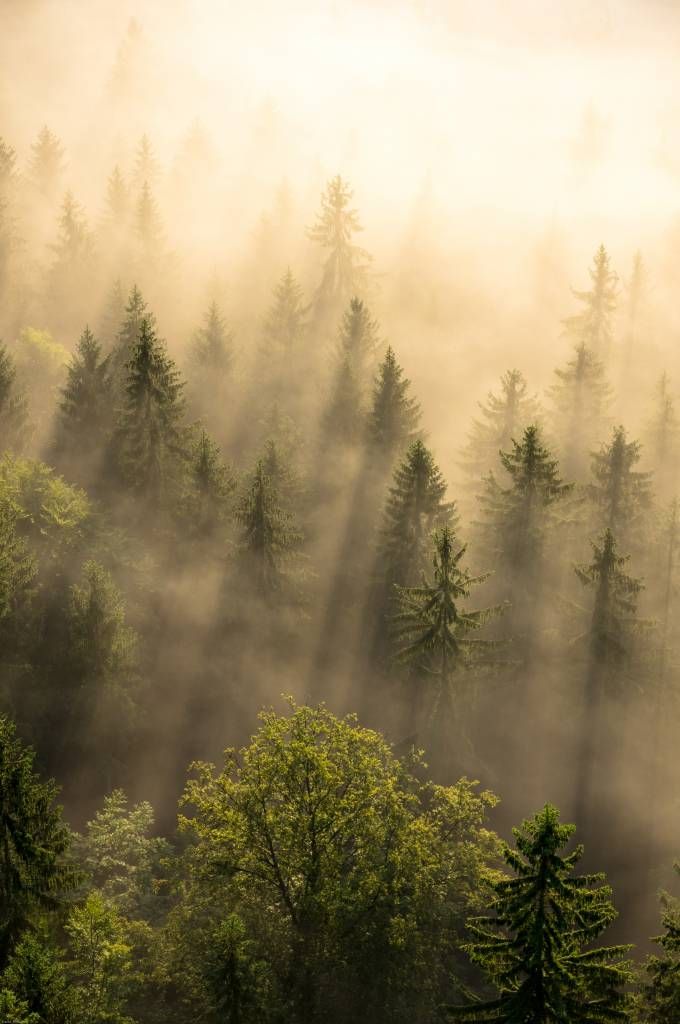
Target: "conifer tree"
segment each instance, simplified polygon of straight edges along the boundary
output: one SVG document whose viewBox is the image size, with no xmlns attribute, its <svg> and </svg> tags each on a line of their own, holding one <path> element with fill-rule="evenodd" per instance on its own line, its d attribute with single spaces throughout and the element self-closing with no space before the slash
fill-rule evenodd
<svg viewBox="0 0 680 1024">
<path fill-rule="evenodd" d="M 127 303 L 124 309 L 124 316 L 117 331 L 116 343 L 111 355 L 111 372 L 115 381 L 120 382 L 124 379 L 125 369 L 139 340 L 140 330 L 142 322 L 145 318 L 153 331 L 156 323 L 154 314 L 148 310 L 147 305 L 138 286 L 134 284 L 130 292 Z"/>
<path fill-rule="evenodd" d="M 327 405 L 323 414 L 322 427 L 325 438 L 333 444 L 343 446 L 350 446 L 359 440 L 364 413 L 361 388 L 347 356 L 340 356 L 335 372 Z"/>
<path fill-rule="evenodd" d="M 157 205 L 148 182 L 145 180 L 142 186 L 135 212 L 135 227 L 136 235 L 141 251 L 141 256 L 145 266 L 157 263 L 162 239 L 162 227 Z"/>
<path fill-rule="evenodd" d="M 554 408 L 554 429 L 561 452 L 564 470 L 571 479 L 581 480 L 585 476 L 588 465 L 588 454 L 601 440 L 606 424 L 607 410 L 611 400 L 611 390 L 606 380 L 603 364 L 583 343 L 576 348 L 573 358 L 563 368 L 554 370 L 558 381 L 548 389 Z"/>
<path fill-rule="evenodd" d="M 126 304 L 121 278 L 116 278 L 113 283 L 101 319 L 99 333 L 110 359 L 113 361 L 113 351 L 126 314 Z"/>
<path fill-rule="evenodd" d="M 43 924 L 36 932 L 27 931 L 18 943 L 0 982 L 27 1010 L 28 1016 L 24 1019 L 26 1024 L 72 1024 L 76 1019 L 74 994 L 69 982 L 62 953 L 49 935 L 47 927 Z"/>
<path fill-rule="evenodd" d="M 16 162 L 16 153 L 13 147 L 0 136 L 0 196 L 6 197 L 13 186 L 17 177 Z"/>
<path fill-rule="evenodd" d="M 651 473 L 634 470 L 641 457 L 640 444 L 635 441 L 627 442 L 625 429 L 621 425 L 613 430 L 611 442 L 592 455 L 592 473 L 595 481 L 585 489 L 594 511 L 596 528 L 607 528 L 629 545 L 638 536 L 643 523 L 643 513 L 651 507 Z"/>
<path fill-rule="evenodd" d="M 338 334 L 338 346 L 341 358 L 346 359 L 357 381 L 363 390 L 367 374 L 371 369 L 380 341 L 378 333 L 379 329 L 378 321 L 373 319 L 367 306 L 364 301 L 354 295 L 344 313 Z"/>
<path fill-rule="evenodd" d="M 79 339 L 76 351 L 69 364 L 66 386 L 61 390 L 61 399 L 58 410 L 55 443 L 55 452 L 58 459 L 66 464 L 71 472 L 76 474 L 79 483 L 92 483 L 102 460 L 112 426 L 111 392 L 112 388 L 109 373 L 109 357 L 103 358 L 100 344 L 87 326 Z"/>
<path fill-rule="evenodd" d="M 613 337 L 613 318 L 617 307 L 618 289 L 618 277 L 611 269 L 609 257 L 604 245 L 600 245 L 593 258 L 593 265 L 589 272 L 591 280 L 591 289 L 584 291 L 573 290 L 573 294 L 582 304 L 582 310 L 565 321 L 566 329 L 574 338 L 604 360 L 608 358 Z"/>
<path fill-rule="evenodd" d="M 393 584 L 409 587 L 417 585 L 420 575 L 427 567 L 430 537 L 433 529 L 448 526 L 455 531 L 457 517 L 454 502 L 445 503 L 446 483 L 431 453 L 422 440 L 416 440 L 408 448 L 401 462 L 395 469 L 384 512 L 380 542 L 383 577 L 387 585 L 388 599 L 393 595 Z"/>
<path fill-rule="evenodd" d="M 641 1024 L 674 1024 L 680 1017 L 680 902 L 666 893 L 662 893 L 662 921 L 663 933 L 652 940 L 662 948 L 659 953 L 648 957 L 645 964 L 646 977 L 640 993 Z M 675 864 L 675 872 L 680 874 L 680 865 Z"/>
<path fill-rule="evenodd" d="M 354 243 L 353 236 L 362 229 L 357 211 L 349 206 L 354 192 L 339 175 L 329 181 L 321 198 L 321 209 L 314 224 L 308 231 L 309 238 L 328 251 L 316 297 L 317 308 L 321 314 L 332 315 L 344 307 L 352 295 L 360 294 L 365 290 L 371 257 L 365 250 Z"/>
<path fill-rule="evenodd" d="M 55 255 L 55 260 L 52 270 L 53 277 L 58 277 L 55 286 L 62 289 L 72 283 L 68 275 L 74 276 L 83 272 L 91 262 L 93 253 L 92 242 L 83 211 L 71 192 L 67 191 L 63 200 L 59 222 L 59 234 L 57 243 L 51 247 Z"/>
<path fill-rule="evenodd" d="M 675 492 L 676 465 L 679 452 L 680 426 L 675 408 L 675 402 L 670 386 L 668 375 L 664 372 L 657 383 L 655 407 L 647 429 L 647 448 L 654 473 L 655 487 L 662 497 L 666 498 Z"/>
<path fill-rule="evenodd" d="M 28 438 L 28 400 L 24 392 L 17 387 L 16 374 L 16 369 L 13 361 L 5 346 L 0 342 L 0 448 L 16 452 L 20 452 Z"/>
<path fill-rule="evenodd" d="M 180 507 L 180 515 L 192 539 L 204 541 L 214 538 L 217 532 L 228 520 L 236 484 L 235 478 L 223 461 L 219 447 L 203 429 L 189 451 L 184 495 Z"/>
<path fill-rule="evenodd" d="M 262 461 L 263 469 L 280 498 L 285 508 L 297 513 L 301 497 L 302 487 L 297 474 L 291 465 L 290 460 L 283 452 L 281 444 L 269 437 L 265 443 Z"/>
<path fill-rule="evenodd" d="M 57 192 L 64 167 L 63 161 L 64 151 L 59 139 L 48 127 L 44 126 L 32 146 L 29 167 L 29 176 L 41 195 L 47 199 L 52 199 Z"/>
<path fill-rule="evenodd" d="M 287 360 L 294 359 L 299 353 L 308 329 L 307 318 L 310 306 L 304 302 L 304 294 L 289 266 L 276 286 L 271 304 L 264 325 L 264 333 L 265 347 L 269 355 Z"/>
<path fill-rule="evenodd" d="M 37 564 L 24 539 L 18 536 L 17 531 L 18 510 L 11 501 L 4 497 L 0 501 L 0 622 L 10 619 L 15 612 L 19 600 L 37 573 Z"/>
<path fill-rule="evenodd" d="M 224 378 L 229 374 L 233 363 L 233 337 L 227 328 L 226 322 L 216 302 L 212 301 L 205 315 L 203 326 L 197 331 L 193 341 L 192 354 L 194 362 L 206 375 L 214 388 L 219 379 Z"/>
<path fill-rule="evenodd" d="M 160 173 L 160 167 L 149 137 L 145 132 L 141 138 L 136 151 L 133 174 L 133 183 L 139 191 L 147 184 L 151 187 L 156 184 Z"/>
<path fill-rule="evenodd" d="M 119 166 L 116 164 L 108 180 L 105 201 L 105 220 L 111 227 L 119 229 L 124 227 L 129 211 L 129 189 Z"/>
<path fill-rule="evenodd" d="M 555 525 L 556 506 L 571 490 L 571 484 L 565 484 L 559 474 L 558 463 L 542 440 L 538 427 L 531 425 L 525 429 L 520 442 L 514 440 L 510 451 L 500 453 L 501 466 L 507 475 L 507 483 L 503 486 L 492 473 L 486 479 L 485 492 L 481 500 L 483 516 L 482 530 L 487 539 L 488 549 L 493 551 L 500 570 L 503 597 L 513 602 L 512 624 L 522 634 L 535 619 L 544 562 L 545 544 L 550 527 Z"/>
<path fill-rule="evenodd" d="M 70 842 L 70 831 L 61 819 L 61 808 L 54 803 L 58 789 L 53 781 L 42 781 L 35 770 L 35 752 L 17 739 L 14 727 L 6 717 L 0 717 L 0 905 L 0 972 L 5 968 L 14 945 L 29 921 L 31 913 L 37 908 L 55 906 L 61 895 L 71 889 L 77 880 L 72 869 L 66 865 L 65 858 Z"/>
<path fill-rule="evenodd" d="M 291 513 L 281 508 L 278 502 L 278 494 L 264 471 L 263 461 L 259 460 L 250 481 L 235 510 L 235 517 L 242 530 L 242 550 L 245 566 L 254 590 L 261 597 L 267 597 L 280 588 L 284 577 L 283 562 L 302 540 L 294 526 Z"/>
<path fill-rule="evenodd" d="M 490 574 L 474 576 L 459 565 L 466 552 L 466 546 L 458 547 L 449 525 L 433 533 L 434 549 L 432 579 L 424 576 L 419 587 L 396 587 L 397 612 L 392 618 L 396 663 L 413 664 L 436 679 L 436 708 L 442 700 L 449 705 L 451 680 L 454 673 L 480 660 L 484 647 L 490 643 L 470 635 L 479 630 L 492 615 L 497 614 L 500 609 L 469 610 L 461 608 L 461 601 L 468 598 L 473 587 L 484 582 Z"/>
<path fill-rule="evenodd" d="M 168 502 L 183 451 L 181 424 L 183 409 L 182 393 L 184 385 L 174 363 L 168 356 L 163 342 L 157 337 L 152 321 L 144 316 L 139 326 L 139 335 L 127 366 L 124 402 L 117 432 L 118 459 L 123 479 L 132 492 L 145 499 L 155 508 L 163 507 Z"/>
<path fill-rule="evenodd" d="M 505 372 L 501 377 L 499 394 L 489 392 L 484 403 L 478 403 L 482 418 L 474 420 L 463 455 L 462 464 L 468 475 L 477 482 L 496 465 L 499 452 L 508 450 L 514 439 L 520 435 L 530 423 L 536 422 L 538 411 L 538 401 L 528 393 L 527 381 L 519 370 L 513 369 Z"/>
<path fill-rule="evenodd" d="M 494 1024 L 590 1024 L 628 1020 L 628 1000 L 624 990 L 632 978 L 629 964 L 624 959 L 630 947 L 593 945 L 617 915 L 611 902 L 611 890 L 600 873 L 575 877 L 574 870 L 584 851 L 581 845 L 565 856 L 560 852 L 570 841 L 576 826 L 560 824 L 558 811 L 548 803 L 542 811 L 513 830 L 517 849 L 505 846 L 503 856 L 514 877 L 495 879 L 490 884 L 493 895 L 490 916 L 470 919 L 468 925 L 472 938 L 466 950 L 499 993 L 491 1000 L 478 1000 L 448 1010 L 457 1019 Z"/>
<path fill-rule="evenodd" d="M 411 383 L 404 375 L 403 369 L 398 363 L 393 348 L 388 346 L 383 360 L 379 367 L 373 386 L 372 402 L 367 421 L 367 438 L 369 446 L 387 464 L 413 440 L 418 429 L 420 418 L 420 404 L 409 394 Z"/>
</svg>

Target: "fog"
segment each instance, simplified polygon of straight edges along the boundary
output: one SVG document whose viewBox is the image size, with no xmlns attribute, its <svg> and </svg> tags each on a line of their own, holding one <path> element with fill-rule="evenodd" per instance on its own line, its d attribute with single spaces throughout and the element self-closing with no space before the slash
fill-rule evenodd
<svg viewBox="0 0 680 1024">
<path fill-rule="evenodd" d="M 156 804 L 163 826 L 172 821 L 187 763 L 248 739 L 260 707 L 289 692 L 343 712 L 356 710 L 394 743 L 430 746 L 432 770 L 440 780 L 467 773 L 500 794 L 495 824 L 501 833 L 549 799 L 573 816 L 586 798 L 577 792 L 580 758 L 596 780 L 583 828 L 626 903 L 621 934 L 653 934 L 657 892 L 678 853 L 675 727 L 678 723 L 673 550 L 667 582 L 662 524 L 677 481 L 677 437 L 671 456 L 654 448 L 655 387 L 666 372 L 672 397 L 680 380 L 678 285 L 680 242 L 680 11 L 672 2 L 397 2 L 219 2 L 215 0 L 0 0 L 0 137 L 16 151 L 16 170 L 5 197 L 12 234 L 0 284 L 0 332 L 29 400 L 31 437 L 7 450 L 48 464 L 88 493 L 94 510 L 51 578 L 41 562 L 41 583 L 61 605 L 89 556 L 110 569 L 137 637 L 135 725 L 94 780 L 98 741 L 79 747 L 77 727 L 107 736 L 105 700 L 83 725 L 63 724 L 64 744 L 40 750 L 61 716 L 54 694 L 34 702 L 17 673 L 14 654 L 3 670 L 3 700 L 65 788 L 66 805 L 77 822 L 114 783 Z M 383 508 L 397 458 L 378 472 L 359 442 L 335 450 L 324 425 L 334 380 L 338 327 L 346 307 L 320 308 L 325 251 L 310 237 L 328 182 L 339 174 L 349 185 L 362 229 L 352 240 L 373 257 L 361 293 L 377 325 L 377 349 L 369 353 L 362 409 L 389 341 L 422 411 L 421 430 L 461 515 L 455 530 L 474 572 L 494 571 L 473 608 L 507 601 L 516 611 L 491 623 L 488 636 L 512 644 L 498 669 L 460 686 L 454 727 L 433 729 L 428 700 L 413 713 L 408 680 L 371 636 Z M 233 574 L 241 539 L 233 517 L 223 539 L 193 547 L 184 524 L 169 533 L 107 467 L 97 479 L 78 454 L 55 454 L 55 418 L 68 364 L 86 323 L 112 352 L 121 326 L 104 327 L 115 280 L 125 301 L 137 283 L 186 385 L 186 424 L 199 421 L 219 446 L 241 495 L 267 439 L 275 435 L 300 485 L 282 484 L 304 539 L 289 594 L 265 628 L 261 601 Z M 480 528 L 483 463 L 469 477 L 461 463 L 474 417 L 507 370 L 524 374 L 539 423 L 565 480 L 575 484 L 564 534 L 553 534 L 528 611 L 495 562 L 501 528 Z M 634 659 L 625 662 L 626 696 L 608 689 L 594 711 L 581 692 L 589 680 L 587 633 L 592 597 L 573 575 L 573 563 L 588 564 L 605 521 L 588 512 L 589 461 L 619 423 L 642 445 L 639 470 L 655 473 L 643 531 L 620 545 L 628 574 L 644 578 Z M 569 436 L 550 397 L 556 374 L 573 356 L 577 339 L 564 321 L 576 314 L 601 244 L 619 281 L 611 344 L 600 352 L 612 400 L 578 455 L 583 466 L 568 476 Z M 289 267 L 302 290 L 311 325 L 304 359 L 287 367 L 263 354 L 262 337 L 273 291 Z M 212 300 L 232 337 L 228 388 L 200 376 L 192 355 L 197 331 Z M 55 277 L 60 212 L 67 189 L 81 206 L 92 253 Z M 31 174 L 32 149 L 44 125 L 60 139 L 64 156 L 52 190 L 39 191 Z M 59 347 L 51 377 L 22 356 L 26 328 L 45 331 Z M 153 231 L 141 244 L 132 225 L 145 183 L 154 198 Z M 113 220 L 106 185 L 117 166 L 127 191 L 128 220 Z M 642 253 L 648 285 L 643 312 L 631 314 L 631 281 L 637 252 Z M 588 761 L 583 742 L 589 714 L 598 724 L 596 762 Z M 152 155 L 139 171 L 143 136 Z M 161 510 L 171 519 L 181 495 Z M 271 428 L 275 409 L 290 420 Z"/>
</svg>

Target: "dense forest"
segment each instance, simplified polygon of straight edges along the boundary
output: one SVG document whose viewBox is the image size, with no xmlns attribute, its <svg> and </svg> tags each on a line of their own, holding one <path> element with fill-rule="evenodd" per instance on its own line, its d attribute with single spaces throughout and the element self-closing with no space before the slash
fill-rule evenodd
<svg viewBox="0 0 680 1024">
<path fill-rule="evenodd" d="M 677 238 L 602 226 L 543 223 L 528 248 L 511 227 L 491 262 L 450 234 L 427 182 L 408 208 L 386 210 L 361 181 L 319 164 L 296 181 L 284 174 L 285 121 L 273 106 L 255 111 L 252 132 L 219 147 L 220 125 L 189 118 L 169 141 L 161 105 L 176 93 L 153 76 L 158 42 L 134 19 L 115 40 L 91 117 L 83 99 L 34 122 L 0 108 L 0 1020 L 9 1024 L 334 1024 L 457 1020 L 501 1024 L 678 1024 L 680 1017 L 679 758 L 680 415 L 677 409 Z M 15 69 L 49 3 L 7 6 Z M 589 166 L 590 111 L 577 167 Z"/>
</svg>

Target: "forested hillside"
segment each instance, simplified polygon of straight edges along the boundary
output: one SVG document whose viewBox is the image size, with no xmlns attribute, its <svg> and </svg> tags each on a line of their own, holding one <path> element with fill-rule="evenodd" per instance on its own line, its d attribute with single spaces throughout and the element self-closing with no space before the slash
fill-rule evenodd
<svg viewBox="0 0 680 1024">
<path fill-rule="evenodd" d="M 9 103 L 0 139 L 0 1019 L 15 1024 L 212 1024 L 478 1021 L 498 1024 L 677 1023 L 680 1019 L 680 905 L 674 863 L 679 856 L 680 585 L 677 226 L 622 215 L 515 223 L 482 209 L 461 214 L 459 238 L 427 180 L 406 209 L 392 190 L 345 175 L 355 145 L 291 178 L 284 114 L 264 105 L 239 140 L 225 121 L 190 118 L 170 130 L 162 105 L 177 102 L 183 74 L 139 19 L 114 38 L 95 101 L 73 95 L 71 109 L 27 96 L 28 123 Z M 7 13 L 15 44 L 8 65 L 18 69 L 22 46 L 45 46 L 55 11 L 34 3 Z M 591 157 L 577 149 L 572 166 L 587 174 Z"/>
</svg>

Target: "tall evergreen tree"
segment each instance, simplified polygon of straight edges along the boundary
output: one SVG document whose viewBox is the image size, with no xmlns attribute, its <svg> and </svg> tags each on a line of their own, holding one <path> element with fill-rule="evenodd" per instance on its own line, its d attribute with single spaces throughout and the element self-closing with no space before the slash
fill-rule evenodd
<svg viewBox="0 0 680 1024">
<path fill-rule="evenodd" d="M 271 304 L 264 325 L 264 334 L 265 346 L 268 354 L 287 360 L 293 359 L 298 355 L 307 333 L 308 327 L 307 318 L 310 306 L 304 302 L 304 294 L 289 266 L 276 286 Z"/>
<path fill-rule="evenodd" d="M 357 381 L 363 389 L 366 381 L 367 373 L 371 370 L 380 341 L 378 333 L 379 329 L 378 323 L 371 315 L 365 302 L 354 295 L 344 313 L 338 334 L 338 347 L 342 358 L 347 360 Z"/>
<path fill-rule="evenodd" d="M 19 536 L 17 531 L 18 511 L 14 504 L 4 495 L 0 501 L 0 621 L 10 619 L 15 612 L 18 601 L 37 573 L 37 564 L 24 539 Z"/>
<path fill-rule="evenodd" d="M 325 441 L 336 445 L 349 446 L 358 441 L 361 435 L 361 427 L 364 417 L 364 411 L 361 388 L 348 357 L 341 354 L 336 367 L 327 404 L 323 413 L 322 426 Z"/>
<path fill-rule="evenodd" d="M 676 465 L 680 446 L 680 426 L 675 408 L 675 403 L 668 376 L 664 371 L 657 384 L 655 406 L 647 428 L 647 441 L 648 459 L 653 469 L 656 488 L 662 498 L 669 498 L 675 491 L 675 484 L 677 477 Z"/>
<path fill-rule="evenodd" d="M 380 539 L 382 575 L 386 583 L 389 597 L 393 594 L 393 585 L 416 586 L 421 573 L 427 569 L 430 537 L 434 529 L 446 526 L 455 529 L 457 518 L 454 502 L 445 502 L 446 483 L 431 453 L 422 440 L 416 440 L 410 445 L 401 462 L 395 469 L 384 512 Z"/>
<path fill-rule="evenodd" d="M 339 175 L 329 181 L 321 197 L 321 209 L 314 224 L 308 231 L 309 238 L 328 251 L 316 297 L 317 309 L 323 315 L 332 315 L 342 309 L 353 294 L 360 294 L 365 290 L 371 258 L 368 252 L 354 243 L 354 235 L 362 230 L 357 211 L 349 206 L 354 192 Z"/>
<path fill-rule="evenodd" d="M 593 265 L 589 272 L 591 280 L 591 289 L 583 291 L 573 290 L 573 294 L 582 304 L 582 310 L 565 321 L 566 330 L 576 339 L 577 343 L 584 345 L 597 355 L 606 360 L 609 356 L 613 335 L 613 318 L 617 307 L 618 289 L 618 277 L 611 269 L 609 256 L 604 245 L 600 245 L 593 258 Z"/>
<path fill-rule="evenodd" d="M 607 410 L 611 400 L 611 389 L 607 382 L 602 362 L 583 343 L 577 346 L 574 356 L 563 369 L 555 369 L 557 382 L 548 389 L 554 408 L 553 419 L 556 438 L 561 451 L 564 470 L 571 479 L 584 479 L 588 465 L 588 454 L 600 441 L 606 425 Z"/>
<path fill-rule="evenodd" d="M 459 670 L 481 660 L 484 648 L 491 643 L 473 636 L 499 609 L 463 610 L 461 601 L 468 598 L 473 587 L 484 582 L 490 574 L 474 576 L 459 565 L 466 552 L 466 546 L 458 547 L 449 525 L 433 533 L 434 553 L 432 579 L 424 576 L 419 587 L 396 587 L 397 612 L 392 617 L 395 662 L 413 665 L 436 679 L 435 709 L 439 709 L 441 703 L 450 706 L 452 676 Z"/>
<path fill-rule="evenodd" d="M 378 454 L 385 463 L 389 464 L 397 454 L 413 441 L 419 425 L 420 411 L 419 402 L 409 394 L 411 383 L 404 375 L 403 369 L 398 363 L 393 348 L 388 346 L 383 360 L 379 367 L 373 386 L 372 402 L 367 421 L 367 439 L 371 450 Z"/>
<path fill-rule="evenodd" d="M 212 440 L 205 430 L 201 430 L 189 452 L 184 494 L 180 506 L 180 515 L 191 538 L 198 541 L 207 541 L 214 539 L 219 529 L 228 522 L 237 481 L 222 459 L 219 446 Z"/>
<path fill-rule="evenodd" d="M 646 977 L 642 986 L 640 996 L 641 1024 L 673 1024 L 680 1019 L 680 902 L 666 893 L 662 893 L 662 921 L 663 933 L 653 941 L 661 947 L 660 953 L 648 957 L 645 964 Z M 676 864 L 674 869 L 680 874 L 680 865 Z"/>
<path fill-rule="evenodd" d="M 42 781 L 35 769 L 35 752 L 17 739 L 14 727 L 5 716 L 0 718 L 0 970 L 4 969 L 15 944 L 36 909 L 57 905 L 62 894 L 72 888 L 77 878 L 65 859 L 70 843 L 70 832 L 61 817 L 61 808 L 54 803 L 58 789 L 53 781 Z"/>
<path fill-rule="evenodd" d="M 584 851 L 580 846 L 566 856 L 559 852 L 569 843 L 576 826 L 560 824 L 558 810 L 547 804 L 542 811 L 513 830 L 517 850 L 505 845 L 503 856 L 514 877 L 496 879 L 490 883 L 493 894 L 490 916 L 468 920 L 472 939 L 466 949 L 473 963 L 478 965 L 499 994 L 490 1000 L 476 1000 L 463 1006 L 449 1008 L 454 1018 L 489 1024 L 599 1024 L 628 1019 L 628 999 L 624 990 L 633 978 L 626 957 L 628 946 L 597 947 L 593 944 L 617 916 L 611 901 L 611 890 L 600 873 L 574 877 L 574 870 Z"/>
<path fill-rule="evenodd" d="M 16 369 L 13 361 L 5 346 L 0 342 L 0 449 L 20 452 L 27 440 L 29 432 L 28 421 L 28 400 L 25 392 L 17 388 Z"/>
<path fill-rule="evenodd" d="M 196 332 L 192 346 L 192 355 L 194 363 L 206 374 L 211 382 L 211 386 L 215 386 L 218 380 L 227 376 L 232 368 L 233 360 L 233 337 L 227 328 L 226 322 L 216 302 L 212 301 L 205 315 L 203 326 Z"/>
<path fill-rule="evenodd" d="M 280 507 L 276 490 L 265 473 L 261 459 L 257 464 L 248 485 L 235 510 L 235 516 L 242 529 L 242 550 L 246 572 L 255 593 L 262 597 L 269 597 L 280 588 L 284 578 L 283 561 L 291 554 L 301 541 L 301 536 L 293 525 L 291 513 Z"/>
<path fill-rule="evenodd" d="M 54 262 L 52 268 L 52 287 L 56 290 L 56 299 L 61 299 L 65 289 L 71 288 L 77 283 L 82 283 L 83 274 L 90 270 L 93 253 L 92 240 L 82 208 L 71 192 L 67 191 L 64 198 L 59 219 L 59 233 L 57 242 L 51 247 L 54 253 Z"/>
<path fill-rule="evenodd" d="M 139 326 L 139 335 L 126 368 L 127 372 L 124 403 L 117 432 L 118 459 L 123 479 L 132 492 L 148 501 L 153 507 L 158 508 L 167 504 L 178 474 L 178 463 L 184 453 L 181 423 L 183 412 L 183 383 L 173 361 L 168 356 L 163 342 L 157 337 L 152 321 L 144 316 Z"/>
<path fill-rule="evenodd" d="M 116 278 L 113 283 L 101 317 L 99 333 L 110 359 L 113 361 L 113 351 L 126 314 L 126 304 L 121 278 Z"/>
<path fill-rule="evenodd" d="M 607 528 L 628 545 L 638 537 L 643 524 L 643 515 L 651 507 L 651 474 L 634 469 L 641 457 L 640 444 L 635 441 L 627 442 L 625 429 L 620 426 L 613 430 L 611 443 L 603 445 L 599 451 L 592 454 L 592 473 L 595 480 L 585 489 L 594 511 L 595 525 L 597 529 Z"/>
<path fill-rule="evenodd" d="M 501 378 L 499 394 L 489 391 L 486 401 L 478 403 L 482 418 L 474 419 L 462 460 L 462 464 L 469 477 L 477 482 L 496 465 L 499 451 L 507 451 L 515 438 L 521 435 L 528 425 L 537 420 L 538 402 L 528 391 L 528 385 L 522 373 L 516 369 L 505 371 Z"/>
<path fill-rule="evenodd" d="M 156 323 L 154 314 L 148 310 L 147 305 L 138 286 L 134 284 L 130 292 L 127 303 L 124 309 L 124 316 L 117 331 L 115 346 L 111 354 L 111 369 L 114 380 L 119 383 L 124 379 L 126 366 L 130 359 L 139 339 L 142 321 L 146 319 L 151 329 L 155 329 Z"/>
<path fill-rule="evenodd" d="M 29 176 L 41 195 L 45 198 L 50 200 L 54 198 L 58 190 L 64 167 L 63 159 L 64 155 L 64 150 L 58 137 L 45 125 L 41 130 L 36 140 L 31 147 L 31 155 L 29 165 Z"/>
<path fill-rule="evenodd" d="M 113 425 L 111 402 L 112 385 L 109 374 L 109 357 L 102 357 L 101 346 L 87 325 L 79 340 L 76 351 L 69 364 L 66 386 L 61 390 L 61 399 L 58 409 L 55 442 L 55 453 L 59 461 L 64 463 L 81 484 L 94 484 Z"/>
</svg>

